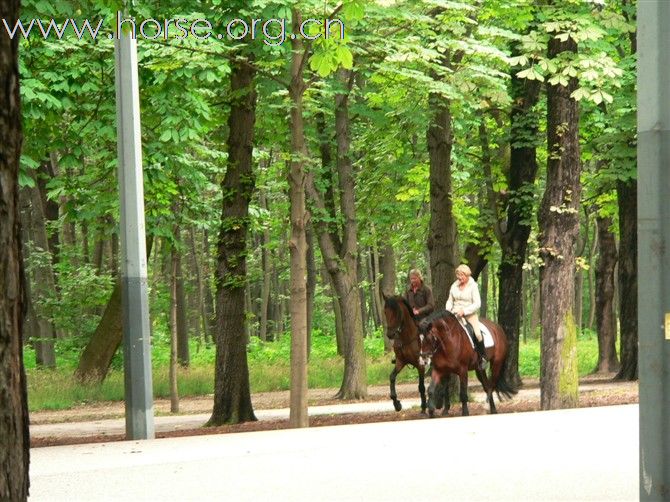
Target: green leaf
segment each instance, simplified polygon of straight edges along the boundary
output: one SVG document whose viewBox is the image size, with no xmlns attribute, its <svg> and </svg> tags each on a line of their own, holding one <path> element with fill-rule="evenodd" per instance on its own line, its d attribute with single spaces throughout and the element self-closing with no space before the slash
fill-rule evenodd
<svg viewBox="0 0 670 502">
<path fill-rule="evenodd" d="M 172 132 L 170 129 L 166 129 L 161 135 L 159 139 L 160 141 L 165 142 L 169 142 L 172 136 Z"/>
<path fill-rule="evenodd" d="M 351 69 L 353 66 L 353 56 L 349 48 L 343 45 L 337 47 L 336 53 L 338 61 L 345 69 Z"/>
</svg>

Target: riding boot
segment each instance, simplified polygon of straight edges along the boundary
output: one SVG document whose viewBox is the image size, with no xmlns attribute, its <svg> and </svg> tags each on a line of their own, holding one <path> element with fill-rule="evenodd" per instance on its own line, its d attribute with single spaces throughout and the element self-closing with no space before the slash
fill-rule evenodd
<svg viewBox="0 0 670 502">
<path fill-rule="evenodd" d="M 475 349 L 479 357 L 479 365 L 481 370 L 486 370 L 487 366 L 487 361 L 484 343 L 483 339 L 480 341 L 475 338 Z"/>
</svg>

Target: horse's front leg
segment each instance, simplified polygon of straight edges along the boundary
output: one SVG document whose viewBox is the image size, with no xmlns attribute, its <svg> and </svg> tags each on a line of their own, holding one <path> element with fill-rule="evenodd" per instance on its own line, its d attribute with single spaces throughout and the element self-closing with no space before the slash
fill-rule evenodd
<svg viewBox="0 0 670 502">
<path fill-rule="evenodd" d="M 451 403 L 450 404 L 449 383 L 449 377 L 445 376 L 440 382 L 442 393 L 442 397 L 444 405 L 442 412 L 443 417 L 448 415 Z"/>
<path fill-rule="evenodd" d="M 431 381 L 429 385 L 428 392 L 428 401 L 427 405 L 428 409 L 428 414 L 430 418 L 433 418 L 435 413 L 435 391 L 436 387 L 439 382 L 439 377 L 433 369 L 431 376 Z"/>
<path fill-rule="evenodd" d="M 469 416 L 468 404 L 468 375 L 467 368 L 461 369 L 459 376 L 460 378 L 460 397 L 462 405 L 462 416 Z"/>
<path fill-rule="evenodd" d="M 397 398 L 395 383 L 396 383 L 396 378 L 403 366 L 399 366 L 396 361 L 396 365 L 392 371 L 390 375 L 390 398 L 392 399 L 394 407 L 397 412 L 401 411 L 402 407 L 400 402 Z"/>
<path fill-rule="evenodd" d="M 425 367 L 418 367 L 417 369 L 419 377 L 419 382 L 418 386 L 421 400 L 421 413 L 424 414 L 426 413 L 427 404 L 426 397 L 426 392 L 424 379 L 425 379 Z"/>
</svg>

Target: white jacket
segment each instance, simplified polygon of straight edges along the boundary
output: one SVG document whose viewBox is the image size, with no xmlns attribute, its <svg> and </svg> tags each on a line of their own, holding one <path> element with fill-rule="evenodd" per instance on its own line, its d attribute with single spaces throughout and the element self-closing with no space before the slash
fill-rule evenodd
<svg viewBox="0 0 670 502">
<path fill-rule="evenodd" d="M 453 312 L 463 309 L 465 317 L 477 312 L 481 306 L 481 299 L 476 281 L 471 277 L 470 277 L 464 289 L 460 289 L 458 280 L 454 282 L 450 288 L 449 295 L 446 305 L 446 310 Z"/>
</svg>

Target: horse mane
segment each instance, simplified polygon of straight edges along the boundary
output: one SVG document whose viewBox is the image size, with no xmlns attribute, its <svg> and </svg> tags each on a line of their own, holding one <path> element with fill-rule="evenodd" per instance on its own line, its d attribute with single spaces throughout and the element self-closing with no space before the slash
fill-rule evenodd
<svg viewBox="0 0 670 502">
<path fill-rule="evenodd" d="M 412 320 L 416 321 L 416 317 L 413 313 L 412 309 L 407 300 L 407 299 L 399 295 L 391 296 L 386 298 L 385 304 L 391 309 L 395 312 L 399 311 L 400 307 L 399 303 L 403 303 L 406 308 L 408 314 Z"/>
<path fill-rule="evenodd" d="M 435 311 L 430 314 L 421 321 L 419 327 L 420 331 L 425 334 L 429 331 L 432 326 L 433 322 L 438 319 L 446 320 L 450 317 L 456 317 L 452 312 L 445 309 L 440 309 L 442 310 Z"/>
</svg>

